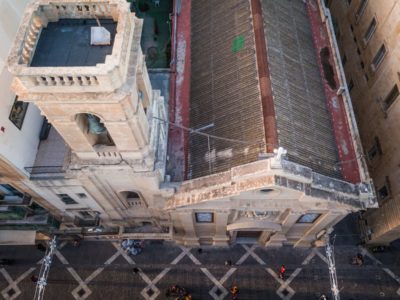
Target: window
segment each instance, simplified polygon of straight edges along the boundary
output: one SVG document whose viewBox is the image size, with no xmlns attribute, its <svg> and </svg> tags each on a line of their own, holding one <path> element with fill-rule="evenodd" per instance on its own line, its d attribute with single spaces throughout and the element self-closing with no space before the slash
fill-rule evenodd
<svg viewBox="0 0 400 300">
<path fill-rule="evenodd" d="M 19 129 L 21 129 L 23 124 L 26 112 L 28 108 L 28 103 L 20 101 L 18 101 L 18 97 L 16 97 L 9 116 L 9 120 Z"/>
<path fill-rule="evenodd" d="M 374 143 L 372 147 L 368 150 L 368 158 L 371 162 L 377 156 L 382 154 L 382 151 L 379 139 L 380 138 L 376 137 L 374 139 Z"/>
<path fill-rule="evenodd" d="M 363 15 L 365 11 L 366 5 L 367 7 L 368 0 L 361 0 L 356 12 L 355 16 L 356 18 L 357 23 Z"/>
<path fill-rule="evenodd" d="M 391 192 L 389 178 L 390 177 L 386 176 L 384 185 L 379 188 L 378 191 L 377 195 L 379 200 L 385 200 L 391 197 Z"/>
<path fill-rule="evenodd" d="M 382 44 L 382 45 L 379 49 L 374 58 L 371 65 L 373 71 L 375 71 L 381 63 L 383 60 L 385 56 L 386 52 L 386 48 L 384 44 Z"/>
<path fill-rule="evenodd" d="M 86 211 L 79 211 L 79 214 L 84 218 L 93 218 L 92 214 L 90 212 Z"/>
<path fill-rule="evenodd" d="M 384 100 L 383 104 L 385 112 L 386 111 L 390 108 L 390 107 L 395 101 L 398 98 L 399 94 L 399 90 L 397 84 L 396 84 L 389 93 Z"/>
<path fill-rule="evenodd" d="M 214 214 L 210 212 L 198 212 L 200 213 L 195 213 L 196 222 L 199 223 L 213 223 L 214 221 Z"/>
<path fill-rule="evenodd" d="M 310 224 L 315 222 L 320 216 L 322 214 L 316 213 L 309 213 L 302 215 L 297 221 L 297 223 L 306 223 Z"/>
<path fill-rule="evenodd" d="M 365 65 L 363 61 L 361 59 L 360 64 L 361 68 L 364 69 L 365 67 Z"/>
<path fill-rule="evenodd" d="M 82 198 L 87 198 L 87 195 L 84 193 L 78 193 L 76 194 L 79 198 L 84 199 Z"/>
<path fill-rule="evenodd" d="M 345 54 L 342 59 L 342 64 L 344 67 L 347 61 L 347 58 Z"/>
<path fill-rule="evenodd" d="M 355 31 L 354 30 L 354 29 L 353 25 L 350 25 L 351 32 Z"/>
<path fill-rule="evenodd" d="M 70 205 L 75 204 L 79 204 L 74 200 L 68 195 L 66 194 L 57 194 L 57 195 L 65 204 Z"/>
<path fill-rule="evenodd" d="M 348 84 L 348 89 L 350 93 L 351 91 L 354 87 L 354 83 L 352 79 L 351 79 L 349 83 Z"/>
<path fill-rule="evenodd" d="M 364 35 L 364 43 L 367 44 L 368 42 L 372 37 L 375 31 L 377 25 L 376 20 L 374 17 L 370 24 L 365 34 Z"/>
<path fill-rule="evenodd" d="M 360 55 L 361 55 L 361 52 L 359 48 L 357 46 L 357 54 Z"/>
</svg>

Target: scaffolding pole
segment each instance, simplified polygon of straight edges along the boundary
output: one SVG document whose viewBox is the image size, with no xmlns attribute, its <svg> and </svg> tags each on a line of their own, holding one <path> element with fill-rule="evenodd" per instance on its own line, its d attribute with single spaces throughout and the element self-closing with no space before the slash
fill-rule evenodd
<svg viewBox="0 0 400 300">
<path fill-rule="evenodd" d="M 53 255 L 54 255 L 56 248 L 56 236 L 54 236 L 52 240 L 50 242 L 44 258 L 42 262 L 38 279 L 36 286 L 34 298 L 34 300 L 42 300 L 44 295 L 44 291 L 47 284 L 47 280 L 50 269 L 51 264 Z"/>
<path fill-rule="evenodd" d="M 330 239 L 330 233 L 334 230 L 329 230 L 327 234 L 325 250 L 326 251 L 326 255 L 328 262 L 330 280 L 331 290 L 332 296 L 334 300 L 340 300 L 340 296 L 339 291 L 337 279 L 336 268 L 335 263 L 334 252 L 334 248 L 332 244 L 331 246 Z"/>
</svg>

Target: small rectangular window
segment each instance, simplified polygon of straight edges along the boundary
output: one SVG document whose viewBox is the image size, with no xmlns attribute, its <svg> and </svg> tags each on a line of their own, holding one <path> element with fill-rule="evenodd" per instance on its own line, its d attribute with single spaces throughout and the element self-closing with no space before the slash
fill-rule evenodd
<svg viewBox="0 0 400 300">
<path fill-rule="evenodd" d="M 87 195 L 84 193 L 77 193 L 77 196 L 82 199 L 85 198 L 87 198 Z"/>
<path fill-rule="evenodd" d="M 310 224 L 315 222 L 320 216 L 322 214 L 316 213 L 309 213 L 302 215 L 297 221 L 297 223 L 306 223 Z"/>
<path fill-rule="evenodd" d="M 382 200 L 386 200 L 391 197 L 391 191 L 389 178 L 387 175 L 385 178 L 385 183 L 378 189 L 377 193 L 378 199 L 382 201 Z"/>
<path fill-rule="evenodd" d="M 348 89 L 350 93 L 351 91 L 354 87 L 354 83 L 352 79 L 351 79 L 349 83 L 348 84 Z"/>
<path fill-rule="evenodd" d="M 367 44 L 368 42 L 372 37 L 376 29 L 377 24 L 375 19 L 374 17 L 370 24 L 368 28 L 367 29 L 366 33 L 364 35 L 364 43 Z"/>
<path fill-rule="evenodd" d="M 78 204 L 77 202 L 68 195 L 66 194 L 57 194 L 57 195 L 60 199 L 62 201 L 66 204 L 68 205 L 77 204 Z"/>
<path fill-rule="evenodd" d="M 198 212 L 200 213 L 195 213 L 196 222 L 199 223 L 213 223 L 214 221 L 214 214 L 210 212 Z"/>
<path fill-rule="evenodd" d="M 386 112 L 395 101 L 398 98 L 399 94 L 399 90 L 397 84 L 396 84 L 389 93 L 384 100 L 383 106 Z"/>
<path fill-rule="evenodd" d="M 347 61 L 347 58 L 345 54 L 342 59 L 342 64 L 344 67 Z"/>
<path fill-rule="evenodd" d="M 374 72 L 377 69 L 382 62 L 384 58 L 387 51 L 386 52 L 386 48 L 384 44 L 380 47 L 373 60 L 371 66 Z"/>
<path fill-rule="evenodd" d="M 368 1 L 369 0 L 361 0 L 359 5 L 356 11 L 355 18 L 356 16 L 357 23 L 363 15 L 365 11 Z"/>
<path fill-rule="evenodd" d="M 371 161 L 379 155 L 382 155 L 382 151 L 379 139 L 380 138 L 376 137 L 374 139 L 374 143 L 372 147 L 368 150 L 368 159 Z"/>
<path fill-rule="evenodd" d="M 93 217 L 92 214 L 87 211 L 79 211 L 79 214 L 84 218 L 91 218 Z"/>
</svg>

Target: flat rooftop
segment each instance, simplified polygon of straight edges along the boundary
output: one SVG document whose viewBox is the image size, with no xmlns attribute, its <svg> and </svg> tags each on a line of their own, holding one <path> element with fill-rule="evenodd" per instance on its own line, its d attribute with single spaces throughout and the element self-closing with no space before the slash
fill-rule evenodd
<svg viewBox="0 0 400 300">
<path fill-rule="evenodd" d="M 30 66 L 35 67 L 66 67 L 89 66 L 94 66 L 99 63 L 104 63 L 107 55 L 111 55 L 115 36 L 117 23 L 110 19 L 100 19 L 101 25 L 107 29 L 111 34 L 111 45 L 99 46 L 90 46 L 90 35 L 91 27 L 98 26 L 95 19 L 61 19 L 56 22 L 49 22 L 47 27 L 42 29 L 36 49 L 31 62 Z"/>
</svg>

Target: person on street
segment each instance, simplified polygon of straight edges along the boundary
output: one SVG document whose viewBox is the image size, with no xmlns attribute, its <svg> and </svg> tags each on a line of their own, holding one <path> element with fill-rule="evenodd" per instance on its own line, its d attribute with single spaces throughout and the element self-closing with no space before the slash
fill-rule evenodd
<svg viewBox="0 0 400 300">
<path fill-rule="evenodd" d="M 284 264 L 282 264 L 280 268 L 279 274 L 279 278 L 283 280 L 284 280 L 285 276 L 286 269 Z"/>
<path fill-rule="evenodd" d="M 230 290 L 231 294 L 233 300 L 237 300 L 238 292 L 239 292 L 238 287 L 236 284 L 233 284 Z"/>
</svg>

